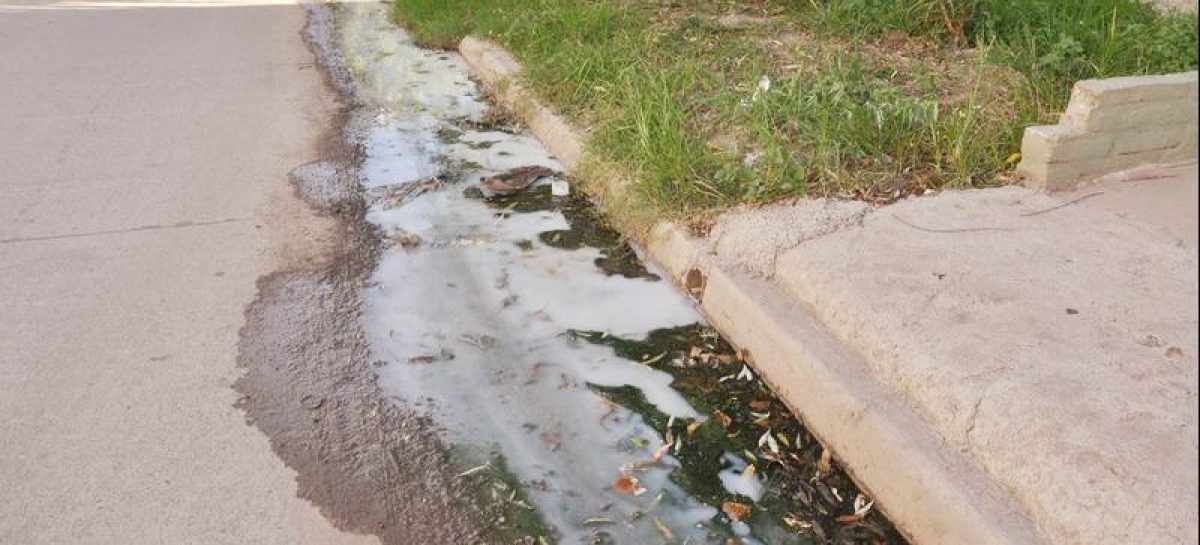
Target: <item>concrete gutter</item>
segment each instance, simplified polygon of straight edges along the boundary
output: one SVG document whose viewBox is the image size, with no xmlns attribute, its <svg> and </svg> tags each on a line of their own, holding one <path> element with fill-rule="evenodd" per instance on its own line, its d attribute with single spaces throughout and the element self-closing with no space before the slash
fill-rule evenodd
<svg viewBox="0 0 1200 545">
<path fill-rule="evenodd" d="M 791 304 L 776 286 L 712 258 L 708 243 L 665 221 L 654 228 L 644 245 L 648 258 L 665 270 L 675 283 L 698 295 L 702 311 L 725 337 L 751 354 L 755 368 L 843 464 L 859 484 L 877 500 L 877 504 L 912 542 L 924 545 L 1021 545 L 1047 543 L 1017 500 L 958 450 L 950 447 L 908 403 L 875 377 L 861 357 L 841 342 L 802 306 Z M 584 135 L 547 108 L 520 84 L 521 65 L 502 48 L 484 40 L 467 37 L 458 46 L 474 72 L 502 105 L 512 110 L 567 168 L 574 169 L 584 158 Z"/>
</svg>

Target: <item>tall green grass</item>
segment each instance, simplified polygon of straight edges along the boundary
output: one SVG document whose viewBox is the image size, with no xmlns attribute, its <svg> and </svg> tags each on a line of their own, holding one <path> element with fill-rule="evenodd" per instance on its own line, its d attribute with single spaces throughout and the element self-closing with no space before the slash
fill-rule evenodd
<svg viewBox="0 0 1200 545">
<path fill-rule="evenodd" d="M 766 24 L 734 29 L 716 24 L 716 18 L 739 3 L 704 0 L 676 0 L 668 4 L 640 0 L 394 0 L 395 15 L 422 42 L 451 48 L 465 33 L 488 36 L 506 46 L 525 64 L 530 85 L 561 112 L 592 128 L 592 150 L 636 175 L 639 195 L 669 216 L 686 217 L 738 203 L 807 195 L 877 196 L 921 187 L 976 186 L 997 183 L 997 174 L 1010 167 L 1024 126 L 1052 118 L 1065 104 L 1072 83 L 1079 79 L 1195 69 L 1197 62 L 1196 17 L 1161 15 L 1138 0 L 778 0 L 753 4 L 772 16 Z M 914 63 L 888 55 L 886 42 L 897 38 L 929 44 Z M 807 37 L 790 45 L 768 46 L 788 34 Z M 768 93 L 755 91 L 763 75 L 772 81 Z"/>
<path fill-rule="evenodd" d="M 892 30 L 930 38 L 947 44 L 963 46 L 988 45 L 998 60 L 1022 72 L 1028 78 L 1037 101 L 1050 109 L 1062 106 L 1073 81 L 1136 74 L 1165 73 L 1193 69 L 1197 66 L 1197 26 L 1194 14 L 1161 15 L 1146 0 L 791 0 L 815 25 L 861 39 Z"/>
</svg>

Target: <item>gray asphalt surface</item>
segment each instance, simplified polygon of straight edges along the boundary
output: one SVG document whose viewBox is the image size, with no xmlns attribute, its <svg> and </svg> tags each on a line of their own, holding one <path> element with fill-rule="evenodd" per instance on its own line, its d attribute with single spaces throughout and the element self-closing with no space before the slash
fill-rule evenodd
<svg viewBox="0 0 1200 545">
<path fill-rule="evenodd" d="M 234 406 L 238 331 L 260 275 L 314 259 L 330 228 L 291 196 L 286 172 L 312 158 L 317 138 L 330 122 L 333 104 L 300 34 L 305 14 L 299 6 L 227 3 L 0 2 L 0 491 L 0 543 L 367 543 L 375 539 L 338 532 L 312 505 L 296 497 L 295 475 L 271 451 L 267 441 Z"/>
</svg>

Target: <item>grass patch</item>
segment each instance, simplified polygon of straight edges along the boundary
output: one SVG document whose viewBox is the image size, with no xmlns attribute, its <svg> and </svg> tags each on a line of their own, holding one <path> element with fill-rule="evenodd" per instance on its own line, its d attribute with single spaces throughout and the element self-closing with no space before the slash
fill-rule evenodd
<svg viewBox="0 0 1200 545">
<path fill-rule="evenodd" d="M 784 0 L 749 2 L 682 0 L 666 3 L 643 0 L 395 0 L 395 15 L 423 43 L 451 48 L 466 33 L 490 37 L 505 46 L 525 64 L 529 86 L 562 113 L 593 130 L 589 150 L 602 161 L 617 165 L 634 181 L 635 200 L 651 203 L 657 215 L 693 221 L 731 204 L 765 202 L 789 197 L 826 195 L 884 199 L 929 188 L 984 186 L 1001 182 L 1014 160 L 1023 126 L 1052 119 L 1065 104 L 1072 83 L 1081 78 L 1194 70 L 1197 60 L 1195 17 L 1162 15 L 1137 0 Z"/>
</svg>

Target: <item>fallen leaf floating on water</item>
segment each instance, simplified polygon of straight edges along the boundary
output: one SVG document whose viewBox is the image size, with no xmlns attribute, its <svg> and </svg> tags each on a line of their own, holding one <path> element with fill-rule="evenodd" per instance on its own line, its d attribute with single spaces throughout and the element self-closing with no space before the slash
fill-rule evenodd
<svg viewBox="0 0 1200 545">
<path fill-rule="evenodd" d="M 606 517 L 595 517 L 584 520 L 584 525 L 591 526 L 602 525 L 615 524 L 617 521 L 614 519 Z"/>
<path fill-rule="evenodd" d="M 417 181 L 400 183 L 378 189 L 375 193 L 382 202 L 383 209 L 388 210 L 403 204 L 406 199 L 414 198 L 424 193 L 439 189 L 444 185 L 440 178 L 435 177 Z"/>
<path fill-rule="evenodd" d="M 640 362 L 645 365 L 650 365 L 657 362 L 662 360 L 667 354 L 667 352 L 664 352 L 652 358 L 644 360 L 645 361 Z"/>
<path fill-rule="evenodd" d="M 674 541 L 674 536 L 670 529 L 660 517 L 656 516 L 652 519 L 655 526 L 665 541 L 669 542 Z"/>
<path fill-rule="evenodd" d="M 400 232 L 391 237 L 392 242 L 399 245 L 404 248 L 410 249 L 419 246 L 422 242 L 422 238 L 418 234 L 406 232 Z"/>
<path fill-rule="evenodd" d="M 635 476 L 626 474 L 617 478 L 613 485 L 614 490 L 630 495 L 639 496 L 645 493 L 646 489 L 640 486 L 640 480 Z"/>
<path fill-rule="evenodd" d="M 539 166 L 527 166 L 517 168 L 492 176 L 484 178 L 482 182 L 491 191 L 502 194 L 513 193 L 525 189 L 541 178 L 557 175 L 558 173 L 552 169 Z"/>
<path fill-rule="evenodd" d="M 460 340 L 466 343 L 481 349 L 489 349 L 496 345 L 497 339 L 489 335 L 483 334 L 465 334 L 460 336 Z"/>
<path fill-rule="evenodd" d="M 736 502 L 727 501 L 722 504 L 722 511 L 732 519 L 739 521 L 748 516 L 752 509 L 750 505 Z"/>
<path fill-rule="evenodd" d="M 485 464 L 466 470 L 456 476 L 460 478 L 472 475 L 478 473 L 487 469 L 490 467 L 490 462 Z"/>
<path fill-rule="evenodd" d="M 664 454 L 672 447 L 672 443 L 665 443 L 659 447 L 653 452 L 652 456 L 653 462 L 659 462 Z"/>
</svg>

